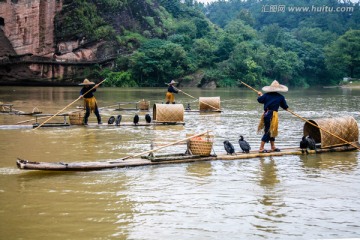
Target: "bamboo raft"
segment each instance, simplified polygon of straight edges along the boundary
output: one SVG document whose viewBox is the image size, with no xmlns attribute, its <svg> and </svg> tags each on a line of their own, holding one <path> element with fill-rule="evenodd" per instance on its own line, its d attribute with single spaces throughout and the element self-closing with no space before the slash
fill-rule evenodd
<svg viewBox="0 0 360 240">
<path fill-rule="evenodd" d="M 152 121 L 151 123 L 141 122 L 135 125 L 133 122 L 121 122 L 118 126 L 114 124 L 109 124 L 105 123 L 98 125 L 100 124 L 94 123 L 90 123 L 87 125 L 74 125 L 67 123 L 47 123 L 41 126 L 41 128 L 63 127 L 71 128 L 76 127 L 94 128 L 97 127 L 101 128 L 105 128 L 132 127 L 137 127 L 150 126 L 171 125 L 185 125 L 185 122 L 181 122 L 169 123 L 160 122 Z M 38 124 L 28 124 L 26 125 L 0 125 L 0 129 L 31 129 L 36 127 L 40 125 Z"/>
<path fill-rule="evenodd" d="M 252 151 L 247 154 L 238 152 L 234 155 L 214 155 L 204 156 L 198 155 L 178 154 L 151 156 L 142 156 L 138 158 L 126 159 L 119 159 L 111 161 L 81 162 L 66 163 L 62 162 L 58 162 L 54 163 L 50 162 L 38 162 L 26 160 L 18 158 L 16 162 L 18 168 L 22 170 L 35 170 L 58 171 L 90 171 L 107 169 L 120 168 L 144 166 L 166 164 L 173 164 L 208 161 L 223 161 L 249 159 L 277 156 L 296 155 L 304 155 L 300 148 L 294 147 L 292 148 L 285 149 L 279 152 L 260 153 L 256 151 Z M 335 147 L 307 151 L 311 154 L 352 151 L 357 149 L 350 145 Z"/>
</svg>

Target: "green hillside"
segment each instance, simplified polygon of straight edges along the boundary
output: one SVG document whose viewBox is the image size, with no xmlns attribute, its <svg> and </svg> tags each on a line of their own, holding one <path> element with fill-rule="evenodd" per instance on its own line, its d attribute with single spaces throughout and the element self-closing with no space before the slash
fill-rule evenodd
<svg viewBox="0 0 360 240">
<path fill-rule="evenodd" d="M 241 1 L 237 0 L 219 1 L 206 6 L 191 0 L 180 1 L 176 0 L 66 0 L 62 11 L 56 18 L 56 42 L 78 39 L 85 39 L 89 42 L 106 41 L 102 54 L 118 54 L 115 66 L 110 69 L 102 69 L 95 67 L 88 73 L 88 77 L 108 77 L 107 84 L 111 86 L 161 86 L 172 79 L 182 79 L 184 83 L 193 80 L 192 76 L 202 76 L 194 81 L 202 84 L 214 81 L 218 87 L 230 87 L 237 86 L 240 79 L 254 85 L 264 85 L 276 79 L 285 84 L 292 86 L 327 85 L 336 84 L 344 77 L 360 77 L 360 18 L 359 3 L 353 4 L 347 1 L 319 0 L 313 1 L 303 0 L 294 2 L 290 0 L 271 0 L 263 1 L 253 0 Z M 195 74 L 200 71 L 204 74 Z"/>
</svg>

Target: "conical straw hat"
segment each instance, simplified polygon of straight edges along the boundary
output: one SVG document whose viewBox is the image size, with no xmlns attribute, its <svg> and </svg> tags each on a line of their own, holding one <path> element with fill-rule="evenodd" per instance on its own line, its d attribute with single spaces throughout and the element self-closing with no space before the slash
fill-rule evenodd
<svg viewBox="0 0 360 240">
<path fill-rule="evenodd" d="M 88 80 L 89 79 L 84 79 L 83 83 L 78 84 L 81 85 L 94 85 L 95 83 Z"/>
<path fill-rule="evenodd" d="M 276 80 L 274 80 L 271 84 L 270 86 L 266 86 L 261 89 L 265 92 L 287 92 L 289 88 L 284 85 L 278 84 L 280 83 Z"/>
</svg>

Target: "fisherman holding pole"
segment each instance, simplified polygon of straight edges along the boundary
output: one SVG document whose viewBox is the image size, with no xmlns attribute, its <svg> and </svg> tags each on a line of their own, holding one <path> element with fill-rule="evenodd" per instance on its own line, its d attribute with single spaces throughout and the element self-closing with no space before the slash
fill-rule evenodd
<svg viewBox="0 0 360 240">
<path fill-rule="evenodd" d="M 287 108 L 284 108 L 286 111 L 297 117 L 311 125 L 321 130 L 322 131 L 327 133 L 334 137 L 335 137 L 345 143 L 350 145 L 359 150 L 360 150 L 360 147 L 356 144 L 352 142 L 350 142 L 346 140 L 341 137 L 330 132 L 326 129 L 319 126 L 311 121 L 308 120 L 302 117 L 289 109 L 284 98 L 284 101 Z M 273 86 L 277 88 L 270 88 L 273 90 L 277 89 L 277 92 L 287 92 L 288 90 L 289 89 L 285 86 L 281 85 L 275 80 L 269 87 Z M 241 83 L 258 94 L 260 99 L 261 96 L 262 98 L 262 93 L 258 91 L 252 87 L 242 81 L 240 81 Z M 268 93 L 269 91 L 268 87 L 264 90 L 265 87 L 263 88 L 264 92 L 266 89 Z M 264 146 L 266 144 L 262 142 L 261 145 L 262 146 Z M 262 148 L 260 147 L 260 150 L 265 148 Z M 281 106 L 280 103 L 279 106 Z M 264 108 L 265 110 L 265 105 Z"/>
<path fill-rule="evenodd" d="M 84 79 L 83 83 L 78 84 L 83 86 L 83 87 L 80 92 L 80 95 L 83 97 L 84 101 L 84 106 L 86 110 L 86 112 L 84 118 L 84 125 L 88 125 L 88 116 L 89 118 L 91 111 L 92 113 L 93 111 L 97 118 L 98 124 L 102 124 L 101 120 L 101 116 L 100 116 L 96 99 L 93 93 L 96 92 L 96 88 L 100 85 L 98 83 L 96 86 L 95 83 L 88 80 L 89 79 Z M 94 87 L 90 86 L 95 85 Z"/>
<path fill-rule="evenodd" d="M 265 143 L 268 143 L 270 140 L 271 147 L 271 151 L 279 152 L 281 150 L 275 147 L 275 138 L 278 134 L 278 111 L 279 107 L 283 108 L 284 110 L 288 110 L 288 106 L 286 102 L 285 97 L 277 92 L 287 92 L 289 87 L 282 85 L 275 79 L 270 86 L 266 86 L 261 89 L 267 93 L 263 94 L 259 90 L 258 95 L 258 99 L 257 99 L 259 103 L 264 104 L 264 113 L 262 114 L 260 122 L 258 126 L 258 132 L 261 132 L 264 128 L 264 134 L 261 140 L 260 149 L 259 147 L 259 152 L 263 153 L 268 151 L 265 148 Z"/>
<path fill-rule="evenodd" d="M 173 103 L 171 104 L 175 104 L 175 98 L 174 93 L 182 92 L 180 91 L 182 90 L 177 89 L 173 86 L 176 82 L 174 80 L 170 80 L 172 81 L 166 85 L 168 85 L 168 87 L 166 95 L 166 104 Z"/>
<path fill-rule="evenodd" d="M 93 88 L 96 88 L 105 81 L 107 80 L 105 79 L 103 80 L 99 83 L 94 86 L 95 87 L 88 88 L 88 89 L 85 93 L 80 95 L 79 97 L 62 109 L 60 110 L 55 114 L 40 124 L 35 128 L 32 130 L 35 130 L 39 128 L 56 116 L 62 112 L 76 102 L 80 99 L 84 97 L 82 96 L 85 95 L 89 92 L 93 90 Z M 95 83 L 90 84 L 92 85 Z M 89 79 L 88 81 L 90 82 Z M 80 83 L 79 85 L 81 85 Z M 85 80 L 84 81 L 85 83 Z M 101 121 L 100 122 L 101 124 Z"/>
</svg>

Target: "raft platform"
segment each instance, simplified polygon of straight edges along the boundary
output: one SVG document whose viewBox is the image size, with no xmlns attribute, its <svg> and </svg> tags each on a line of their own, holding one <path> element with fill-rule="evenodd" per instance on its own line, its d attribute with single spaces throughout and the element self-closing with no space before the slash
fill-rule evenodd
<svg viewBox="0 0 360 240">
<path fill-rule="evenodd" d="M 154 122 L 156 121 L 149 123 L 141 123 L 141 122 L 136 125 L 132 122 L 125 122 L 118 124 L 120 125 L 110 124 L 105 123 L 98 125 L 100 124 L 94 123 L 90 123 L 87 125 L 75 125 L 67 123 L 47 123 L 41 126 L 41 128 L 46 127 L 44 128 L 59 127 L 89 127 L 97 127 L 104 128 L 111 127 L 115 128 L 120 127 L 136 127 L 151 126 L 172 125 L 185 125 L 185 122 L 167 122 L 169 123 L 163 122 Z M 3 129 L 30 129 L 35 128 L 41 124 L 37 123 L 34 123 L 36 124 L 18 125 L 0 125 L 0 130 Z"/>
<path fill-rule="evenodd" d="M 188 113 L 193 113 L 191 112 L 198 113 L 220 113 L 224 111 L 220 110 L 185 110 L 187 109 L 183 110 Z"/>
<path fill-rule="evenodd" d="M 305 155 L 298 146 L 291 148 L 284 149 L 280 152 L 276 152 L 260 153 L 256 151 L 252 151 L 247 154 L 238 152 L 233 155 L 215 155 L 205 156 L 181 154 L 163 155 L 154 156 L 150 155 L 139 158 L 130 158 L 118 159 L 111 161 L 81 162 L 75 162 L 71 163 L 59 162 L 54 163 L 50 162 L 37 162 L 18 158 L 16 162 L 17 167 L 22 170 L 35 170 L 58 171 L 90 171 L 107 169 L 120 168 L 144 166 L 166 164 L 173 164 L 208 161 L 225 161 L 232 160 L 251 159 L 265 157 L 292 155 Z M 340 152 L 357 150 L 356 148 L 350 145 L 343 146 L 313 150 L 308 151 L 309 154 L 316 154 L 330 152 Z"/>
</svg>

